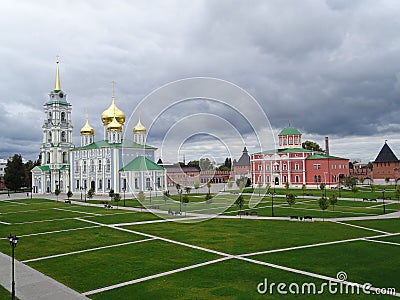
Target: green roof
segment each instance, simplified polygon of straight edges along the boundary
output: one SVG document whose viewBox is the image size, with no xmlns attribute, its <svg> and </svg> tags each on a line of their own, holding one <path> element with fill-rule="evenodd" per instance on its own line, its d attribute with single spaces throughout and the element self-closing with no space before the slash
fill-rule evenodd
<svg viewBox="0 0 400 300">
<path fill-rule="evenodd" d="M 37 166 L 43 171 L 49 171 L 50 169 L 50 167 L 48 166 Z"/>
<path fill-rule="evenodd" d="M 315 154 L 307 157 L 306 159 L 341 159 L 345 160 L 345 158 L 342 158 L 334 156 L 324 154 L 322 153 L 318 153 L 320 154 Z"/>
<path fill-rule="evenodd" d="M 121 171 L 148 171 L 159 170 L 161 171 L 165 169 L 163 167 L 158 165 L 152 161 L 143 156 L 137 156 L 137 157 L 120 170 Z"/>
<path fill-rule="evenodd" d="M 300 131 L 297 129 L 293 127 L 289 127 L 291 126 L 284 128 L 279 134 L 278 136 L 285 135 L 301 135 Z"/>
<path fill-rule="evenodd" d="M 104 148 L 112 147 L 125 148 L 134 148 L 147 149 L 145 150 L 152 149 L 157 149 L 157 148 L 147 145 L 141 145 L 131 140 L 123 140 L 122 143 L 108 143 L 108 141 L 104 140 L 96 142 L 95 142 L 85 146 L 81 147 L 77 147 L 72 150 L 86 150 Z"/>
</svg>

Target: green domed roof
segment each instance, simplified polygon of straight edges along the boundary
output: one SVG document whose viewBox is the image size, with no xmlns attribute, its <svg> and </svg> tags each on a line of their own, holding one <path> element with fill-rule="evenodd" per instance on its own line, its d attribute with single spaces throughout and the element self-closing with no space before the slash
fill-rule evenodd
<svg viewBox="0 0 400 300">
<path fill-rule="evenodd" d="M 300 131 L 297 129 L 293 127 L 289 127 L 291 126 L 284 128 L 279 134 L 278 136 L 287 135 L 301 135 Z"/>
</svg>

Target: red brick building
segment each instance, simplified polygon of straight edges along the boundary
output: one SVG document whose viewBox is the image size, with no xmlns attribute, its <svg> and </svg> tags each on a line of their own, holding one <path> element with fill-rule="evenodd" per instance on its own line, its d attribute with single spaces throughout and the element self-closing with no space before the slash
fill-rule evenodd
<svg viewBox="0 0 400 300">
<path fill-rule="evenodd" d="M 295 128 L 289 126 L 281 131 L 278 136 L 279 145 L 278 149 L 252 154 L 250 159 L 251 163 L 252 183 L 256 185 L 260 184 L 265 185 L 269 184 L 270 186 L 283 187 L 288 182 L 290 186 L 299 187 L 305 184 L 309 187 L 319 187 L 322 182 L 329 186 L 336 185 L 339 183 L 339 179 L 343 178 L 349 175 L 349 160 L 344 158 L 336 157 L 315 151 L 303 149 L 301 140 L 302 134 Z"/>
</svg>

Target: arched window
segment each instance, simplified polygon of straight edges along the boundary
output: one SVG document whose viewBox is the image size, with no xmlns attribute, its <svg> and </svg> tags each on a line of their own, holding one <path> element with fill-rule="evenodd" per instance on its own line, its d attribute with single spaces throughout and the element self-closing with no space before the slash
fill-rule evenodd
<svg viewBox="0 0 400 300">
<path fill-rule="evenodd" d="M 48 142 L 52 142 L 52 134 L 49 130 L 48 135 Z"/>
<path fill-rule="evenodd" d="M 91 160 L 90 163 L 90 168 L 91 172 L 94 172 L 95 171 L 95 167 L 94 160 Z"/>
<path fill-rule="evenodd" d="M 63 163 L 68 163 L 68 156 L 67 152 L 63 152 Z"/>
<path fill-rule="evenodd" d="M 87 165 L 86 159 L 84 162 L 83 160 L 83 172 L 86 173 L 86 169 Z"/>
<path fill-rule="evenodd" d="M 61 112 L 61 122 L 66 122 L 65 116 L 65 112 Z"/>
<path fill-rule="evenodd" d="M 321 177 L 322 176 L 318 175 L 318 182 L 321 182 Z"/>
<path fill-rule="evenodd" d="M 102 168 L 101 160 L 98 160 L 98 171 L 101 172 Z"/>
<path fill-rule="evenodd" d="M 52 114 L 50 111 L 48 114 L 48 122 L 52 122 Z"/>
<path fill-rule="evenodd" d="M 61 140 L 62 142 L 66 142 L 66 135 L 65 131 L 62 131 L 61 134 Z"/>
<path fill-rule="evenodd" d="M 110 161 L 111 160 L 107 159 L 106 164 L 106 171 L 109 172 L 110 172 L 111 166 L 110 165 Z"/>
<path fill-rule="evenodd" d="M 50 162 L 50 152 L 46 152 L 47 162 L 48 165 Z"/>
</svg>

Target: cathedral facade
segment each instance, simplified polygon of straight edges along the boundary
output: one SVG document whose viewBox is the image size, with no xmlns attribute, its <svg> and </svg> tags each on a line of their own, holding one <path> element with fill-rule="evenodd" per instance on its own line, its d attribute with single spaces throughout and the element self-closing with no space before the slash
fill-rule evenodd
<svg viewBox="0 0 400 300">
<path fill-rule="evenodd" d="M 114 88 L 112 94 L 111 105 L 102 113 L 101 118 L 103 125 L 103 136 L 101 140 L 95 141 L 95 133 L 94 128 L 90 126 L 87 115 L 86 122 L 80 131 L 80 146 L 73 146 L 72 139 L 71 104 L 66 101 L 66 97 L 60 87 L 59 70 L 57 61 L 56 70 L 56 82 L 55 89 L 50 92 L 50 100 L 44 106 L 45 118 L 43 128 L 43 142 L 41 148 L 41 166 L 35 167 L 32 171 L 32 184 L 34 193 L 46 193 L 53 192 L 57 189 L 65 193 L 69 191 L 76 192 L 86 192 L 91 189 L 98 194 L 105 194 L 112 190 L 117 193 L 135 193 L 140 191 L 165 190 L 166 186 L 166 172 L 164 168 L 154 163 L 154 159 L 156 148 L 145 144 L 147 130 L 139 120 L 132 133 L 132 139 L 124 138 L 123 133 L 125 121 L 125 114 L 115 105 Z"/>
</svg>

